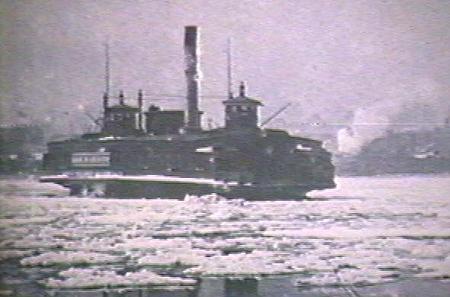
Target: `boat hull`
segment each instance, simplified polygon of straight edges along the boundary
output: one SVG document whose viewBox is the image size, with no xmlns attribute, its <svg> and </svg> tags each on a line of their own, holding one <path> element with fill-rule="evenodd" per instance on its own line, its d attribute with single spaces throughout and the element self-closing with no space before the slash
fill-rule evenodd
<svg viewBox="0 0 450 297">
<path fill-rule="evenodd" d="M 145 198 L 152 199 L 156 198 L 171 199 L 182 199 L 187 195 L 202 195 L 215 193 L 228 198 L 242 198 L 248 200 L 292 200 L 304 198 L 307 192 L 314 190 L 334 187 L 334 185 L 316 185 L 312 186 L 302 185 L 249 185 L 229 184 L 222 182 L 208 180 L 200 182 L 194 182 L 190 180 L 174 180 L 165 181 L 123 177 L 119 178 L 84 178 L 53 176 L 44 177 L 39 178 L 41 182 L 45 182 L 56 183 L 69 189 L 72 196 L 95 197 L 126 198 Z"/>
</svg>

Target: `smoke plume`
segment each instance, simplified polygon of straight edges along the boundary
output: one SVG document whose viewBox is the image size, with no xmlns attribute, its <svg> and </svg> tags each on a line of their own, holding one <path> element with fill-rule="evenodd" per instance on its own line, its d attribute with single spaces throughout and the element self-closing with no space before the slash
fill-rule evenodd
<svg viewBox="0 0 450 297">
<path fill-rule="evenodd" d="M 449 108 L 448 103 L 445 99 L 438 84 L 429 79 L 422 79 L 412 84 L 399 84 L 398 88 L 386 93 L 387 99 L 378 101 L 374 104 L 364 107 L 357 108 L 353 115 L 353 120 L 350 126 L 340 129 L 337 134 L 338 146 L 338 150 L 343 153 L 352 154 L 357 154 L 364 146 L 373 140 L 384 136 L 388 131 L 397 132 L 409 130 L 429 130 L 443 125 L 448 115 Z"/>
</svg>

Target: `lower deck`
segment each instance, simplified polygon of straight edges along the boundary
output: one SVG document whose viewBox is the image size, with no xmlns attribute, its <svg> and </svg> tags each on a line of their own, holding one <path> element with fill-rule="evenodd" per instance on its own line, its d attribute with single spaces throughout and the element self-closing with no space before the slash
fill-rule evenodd
<svg viewBox="0 0 450 297">
<path fill-rule="evenodd" d="M 312 190 L 331 188 L 335 186 L 332 184 L 303 185 L 299 184 L 240 184 L 233 182 L 218 181 L 213 179 L 201 178 L 191 178 L 171 176 L 155 175 L 112 175 L 102 176 L 80 177 L 64 175 L 54 175 L 52 176 L 42 176 L 39 181 L 44 182 L 56 183 L 70 189 L 71 195 L 78 196 L 106 197 L 119 198 L 166 198 L 181 199 L 188 195 L 202 195 L 214 193 L 227 197 L 242 198 L 249 200 L 285 200 L 300 199 L 304 197 L 306 193 Z"/>
</svg>

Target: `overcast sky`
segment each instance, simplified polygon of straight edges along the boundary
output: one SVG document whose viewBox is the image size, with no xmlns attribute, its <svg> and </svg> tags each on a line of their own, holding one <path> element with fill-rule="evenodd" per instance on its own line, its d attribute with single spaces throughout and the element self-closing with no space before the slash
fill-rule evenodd
<svg viewBox="0 0 450 297">
<path fill-rule="evenodd" d="M 185 25 L 197 25 L 201 27 L 203 90 L 204 95 L 226 95 L 226 44 L 229 37 L 233 40 L 234 79 L 248 82 L 250 96 L 262 99 L 265 105 L 262 116 L 267 116 L 288 102 L 295 103 L 282 117 L 290 126 L 297 129 L 301 122 L 314 121 L 352 123 L 354 111 L 375 107 L 376 112 L 383 112 L 383 107 L 404 109 L 412 121 L 441 121 L 449 111 L 450 51 L 450 0 L 411 0 L 381 1 L 377 0 L 327 1 L 323 0 L 285 1 L 120 1 L 32 0 L 28 1 L 2 0 L 0 4 L 0 51 L 1 123 L 60 120 L 65 129 L 88 119 L 76 108 L 81 104 L 92 110 L 92 114 L 99 114 L 104 83 L 104 57 L 102 43 L 109 37 L 111 47 L 113 92 L 123 89 L 127 95 L 135 99 L 138 88 L 143 88 L 146 93 L 184 95 L 185 91 L 183 59 L 183 31 Z M 220 99 L 204 98 L 201 104 L 207 115 L 220 123 L 223 119 Z M 167 103 L 169 108 L 184 107 L 184 100 L 174 99 Z M 405 114 L 400 111 L 391 117 L 405 120 Z"/>
</svg>

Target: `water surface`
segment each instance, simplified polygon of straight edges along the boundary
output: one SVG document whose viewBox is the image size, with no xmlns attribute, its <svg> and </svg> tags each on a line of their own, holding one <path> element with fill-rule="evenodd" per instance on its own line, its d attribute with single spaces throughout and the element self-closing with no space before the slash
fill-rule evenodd
<svg viewBox="0 0 450 297">
<path fill-rule="evenodd" d="M 450 289 L 450 176 L 393 176 L 383 177 L 337 178 L 337 189 L 312 192 L 309 199 L 297 201 L 248 202 L 240 199 L 229 200 L 213 195 L 199 197 L 189 196 L 183 200 L 103 199 L 66 197 L 66 192 L 56 187 L 40 184 L 33 181 L 12 179 L 0 181 L 1 196 L 0 201 L 0 267 L 2 275 L 1 294 L 8 296 L 105 296 L 261 296 L 447 296 Z M 46 197 L 49 193 L 57 197 Z"/>
</svg>

